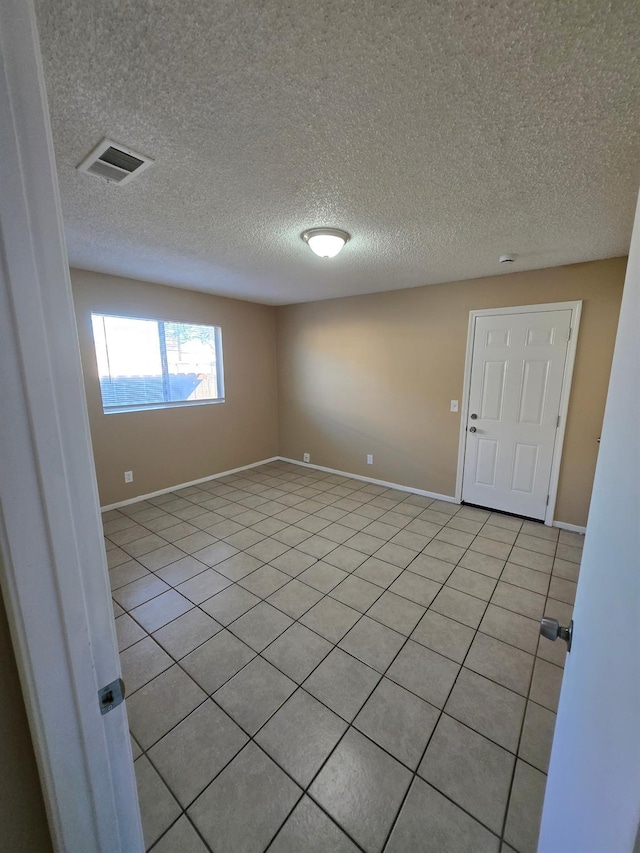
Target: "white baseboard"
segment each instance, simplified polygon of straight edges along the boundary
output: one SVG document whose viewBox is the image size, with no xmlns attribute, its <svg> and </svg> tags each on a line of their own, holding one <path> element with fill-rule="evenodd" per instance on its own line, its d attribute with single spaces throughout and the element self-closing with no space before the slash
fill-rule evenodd
<svg viewBox="0 0 640 853">
<path fill-rule="evenodd" d="M 453 503 L 458 503 L 454 497 L 382 480 L 314 464 L 302 462 L 298 460 L 280 456 L 277 458 L 282 461 L 297 465 L 304 468 L 312 468 L 317 470 L 351 478 L 370 483 L 384 487 L 417 494 L 426 497 Z"/>
<path fill-rule="evenodd" d="M 101 507 L 102 512 L 130 505 L 137 502 L 181 489 L 224 477 L 230 475 L 264 465 L 275 461 L 279 461 L 282 458 L 275 456 L 243 466 L 221 472 L 188 482 L 175 485 L 156 491 Z"/>
<path fill-rule="evenodd" d="M 457 504 L 455 497 L 424 490 L 349 472 L 313 464 L 282 456 L 275 456 L 243 466 L 221 472 L 188 482 L 175 485 L 149 493 L 101 507 L 102 512 L 130 505 L 157 496 L 227 476 L 277 461 L 287 462 L 303 468 L 311 468 L 325 472 L 355 479 L 384 487 L 417 494 L 425 497 Z M 552 526 L 565 530 L 582 534 L 586 533 L 586 527 L 553 520 Z"/>
<path fill-rule="evenodd" d="M 586 527 L 578 525 L 571 524 L 553 520 L 552 526 L 568 531 L 573 532 L 579 533 L 584 535 L 586 532 Z"/>
</svg>

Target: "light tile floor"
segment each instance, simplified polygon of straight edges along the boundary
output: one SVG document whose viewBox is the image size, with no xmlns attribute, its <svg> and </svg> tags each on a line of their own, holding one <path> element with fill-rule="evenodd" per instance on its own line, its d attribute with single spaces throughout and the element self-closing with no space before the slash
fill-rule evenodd
<svg viewBox="0 0 640 853">
<path fill-rule="evenodd" d="M 583 537 L 503 515 L 431 499 L 285 463 L 278 462 L 104 513 L 104 527 L 146 845 L 156 853 L 345 851 L 534 853 L 564 659 L 564 645 L 539 639 L 539 619 L 545 614 L 570 621 Z"/>
</svg>

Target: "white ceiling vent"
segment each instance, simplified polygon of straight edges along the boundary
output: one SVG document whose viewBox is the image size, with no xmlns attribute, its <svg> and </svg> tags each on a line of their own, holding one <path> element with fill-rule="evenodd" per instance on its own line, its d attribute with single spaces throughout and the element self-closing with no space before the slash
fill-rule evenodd
<svg viewBox="0 0 640 853">
<path fill-rule="evenodd" d="M 126 184 L 150 167 L 155 162 L 151 159 L 146 157 L 108 139 L 103 139 L 99 144 L 77 167 L 78 171 L 84 172 L 107 180 L 120 185 Z"/>
</svg>

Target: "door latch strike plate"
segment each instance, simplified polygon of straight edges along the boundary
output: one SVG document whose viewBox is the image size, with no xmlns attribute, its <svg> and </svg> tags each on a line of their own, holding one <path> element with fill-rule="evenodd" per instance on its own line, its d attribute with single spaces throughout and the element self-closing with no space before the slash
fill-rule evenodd
<svg viewBox="0 0 640 853">
<path fill-rule="evenodd" d="M 98 690 L 99 707 L 102 715 L 104 715 L 120 704 L 125 699 L 125 685 L 121 677 Z"/>
</svg>

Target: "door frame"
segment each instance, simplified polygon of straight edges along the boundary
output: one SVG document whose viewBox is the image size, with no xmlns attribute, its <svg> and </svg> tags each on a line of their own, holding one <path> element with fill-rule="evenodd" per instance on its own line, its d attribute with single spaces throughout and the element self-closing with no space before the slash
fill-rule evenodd
<svg viewBox="0 0 640 853">
<path fill-rule="evenodd" d="M 0 436 L 0 586 L 5 605 L 54 849 L 58 851 L 90 850 L 100 853 L 138 853 L 144 846 L 125 703 L 102 716 L 97 690 L 120 677 L 120 670 L 66 248 L 36 20 L 32 0 L 5 0 L 0 6 L 0 237 L 0 393 L 2 404 Z"/>
<path fill-rule="evenodd" d="M 455 496 L 456 503 L 462 503 L 464 463 L 465 458 L 471 377 L 476 317 L 497 315 L 534 313 L 544 311 L 570 310 L 572 314 L 570 323 L 571 333 L 567 348 L 560 403 L 560 425 L 556 431 L 549 486 L 549 501 L 546 509 L 544 521 L 545 525 L 551 525 L 554 520 L 554 514 L 557 496 L 558 484 L 575 361 L 582 308 L 582 300 L 575 301 L 471 310 L 469 316 L 463 386 Z"/>
</svg>

